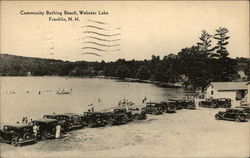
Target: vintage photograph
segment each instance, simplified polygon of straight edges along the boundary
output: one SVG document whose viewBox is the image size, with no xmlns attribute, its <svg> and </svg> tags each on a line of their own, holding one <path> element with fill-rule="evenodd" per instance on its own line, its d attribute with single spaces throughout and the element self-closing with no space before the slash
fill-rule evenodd
<svg viewBox="0 0 250 158">
<path fill-rule="evenodd" d="M 224 157 L 250 157 L 250 99 L 249 14 L 249 1 L 0 1 L 0 139 L 0 158 L 7 158 L 126 158 L 160 158 L 187 157 L 191 158 Z"/>
</svg>

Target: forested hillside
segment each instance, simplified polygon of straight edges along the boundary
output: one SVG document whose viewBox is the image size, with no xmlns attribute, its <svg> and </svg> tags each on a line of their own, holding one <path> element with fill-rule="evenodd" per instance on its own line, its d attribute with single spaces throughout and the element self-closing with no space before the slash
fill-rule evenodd
<svg viewBox="0 0 250 158">
<path fill-rule="evenodd" d="M 249 81 L 250 75 L 250 58 L 239 58 L 233 59 L 228 57 L 229 53 L 227 51 L 225 46 L 228 44 L 227 40 L 230 36 L 225 36 L 228 30 L 225 28 L 219 28 L 213 38 L 218 40 L 217 46 L 210 48 L 212 35 L 203 30 L 200 38 L 200 42 L 193 46 L 188 48 L 183 48 L 179 53 L 167 55 L 162 58 L 153 54 L 151 60 L 143 60 L 139 61 L 135 60 L 131 60 L 119 59 L 113 62 L 92 62 L 80 61 L 72 62 L 59 60 L 24 57 L 5 54 L 0 54 L 0 76 L 26 76 L 30 72 L 32 76 L 56 75 L 61 76 L 100 76 L 117 77 L 121 79 L 128 78 L 136 78 L 142 80 L 148 80 L 157 81 L 165 83 L 172 83 L 181 82 L 186 86 L 194 88 L 204 88 L 210 81 Z M 246 76 L 240 76 L 237 72 L 242 71 Z"/>
</svg>

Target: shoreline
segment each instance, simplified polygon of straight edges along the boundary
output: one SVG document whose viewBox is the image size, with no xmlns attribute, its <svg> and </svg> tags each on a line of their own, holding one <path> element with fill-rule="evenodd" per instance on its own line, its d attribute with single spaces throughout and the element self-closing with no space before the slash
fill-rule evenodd
<svg viewBox="0 0 250 158">
<path fill-rule="evenodd" d="M 135 78 L 129 78 L 119 79 L 118 77 L 104 76 L 64 76 L 52 75 L 50 76 L 0 76 L 1 77 L 32 77 L 65 77 L 66 79 L 69 78 L 89 78 L 106 79 L 110 79 L 119 81 L 124 82 L 129 82 L 144 83 L 153 84 L 159 87 L 164 88 L 182 88 L 189 89 L 191 91 L 198 92 L 200 91 L 190 89 L 190 88 L 184 86 L 181 82 L 171 83 L 162 82 L 158 81 L 146 80 L 142 80 Z"/>
</svg>

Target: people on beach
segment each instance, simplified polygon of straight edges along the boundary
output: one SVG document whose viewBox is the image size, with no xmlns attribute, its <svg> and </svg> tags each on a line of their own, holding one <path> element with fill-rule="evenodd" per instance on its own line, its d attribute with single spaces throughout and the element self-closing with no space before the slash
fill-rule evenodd
<svg viewBox="0 0 250 158">
<path fill-rule="evenodd" d="M 37 138 L 38 130 L 39 132 L 39 128 L 35 123 L 33 126 L 33 133 L 35 138 Z"/>
<path fill-rule="evenodd" d="M 61 137 L 61 125 L 58 123 L 56 127 L 56 129 L 55 138 L 58 139 Z"/>
<path fill-rule="evenodd" d="M 93 104 L 89 104 L 88 107 L 88 112 L 94 112 L 94 105 Z"/>
<path fill-rule="evenodd" d="M 142 99 L 142 103 L 145 103 L 147 101 L 147 97 L 145 97 Z"/>
<path fill-rule="evenodd" d="M 22 119 L 22 124 L 25 124 L 25 120 L 26 120 L 24 116 Z"/>
<path fill-rule="evenodd" d="M 28 119 L 29 118 L 25 117 L 25 124 L 28 124 Z"/>
<path fill-rule="evenodd" d="M 120 100 L 119 99 L 118 106 L 121 106 L 122 105 L 122 101 Z"/>
</svg>

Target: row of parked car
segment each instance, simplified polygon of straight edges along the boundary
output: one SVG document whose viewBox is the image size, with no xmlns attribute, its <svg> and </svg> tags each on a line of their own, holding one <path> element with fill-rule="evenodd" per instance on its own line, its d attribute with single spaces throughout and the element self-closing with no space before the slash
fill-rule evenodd
<svg viewBox="0 0 250 158">
<path fill-rule="evenodd" d="M 145 106 L 138 106 L 134 105 L 129 107 L 114 107 L 110 108 L 97 112 L 85 112 L 82 114 L 69 113 L 57 114 L 46 114 L 42 118 L 34 120 L 28 124 L 4 125 L 0 132 L 0 141 L 8 143 L 14 146 L 20 146 L 20 144 L 31 142 L 34 142 L 38 140 L 44 140 L 50 138 L 54 138 L 56 131 L 56 125 L 60 124 L 62 132 L 66 132 L 71 130 L 76 129 L 82 128 L 86 126 L 91 128 L 96 127 L 117 125 L 129 123 L 127 122 L 134 120 L 146 119 L 148 114 L 158 115 L 165 113 L 174 113 L 178 110 L 183 109 L 195 109 L 194 100 L 182 99 L 170 99 L 172 100 L 157 102 L 147 102 Z M 33 128 L 34 123 L 35 124 L 40 127 L 36 137 L 34 137 Z"/>
<path fill-rule="evenodd" d="M 220 111 L 215 115 L 215 119 L 220 120 L 232 120 L 238 122 L 243 122 L 250 119 L 250 108 L 249 104 L 247 105 L 248 104 L 244 105 L 238 106 L 234 108 L 229 108 L 225 110 L 227 111 Z"/>
<path fill-rule="evenodd" d="M 231 108 L 232 104 L 231 103 L 231 99 L 229 98 L 207 98 L 205 99 L 200 101 L 199 104 L 200 107 L 215 108 Z"/>
<path fill-rule="evenodd" d="M 199 106 L 201 107 L 212 108 L 228 108 L 224 111 L 220 111 L 215 115 L 215 119 L 218 120 L 233 120 L 237 122 L 243 122 L 249 119 L 250 119 L 250 108 L 249 104 L 244 104 L 240 106 L 236 106 L 235 108 L 230 108 L 232 107 L 231 100 L 230 98 L 207 98 L 199 102 Z"/>
</svg>

